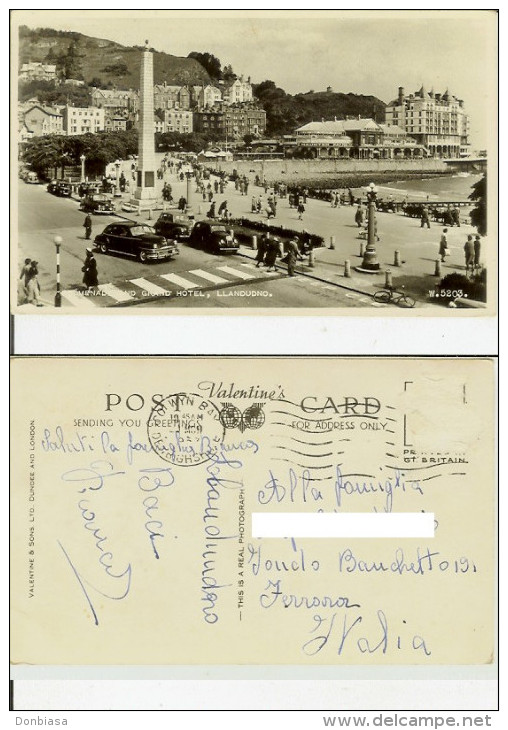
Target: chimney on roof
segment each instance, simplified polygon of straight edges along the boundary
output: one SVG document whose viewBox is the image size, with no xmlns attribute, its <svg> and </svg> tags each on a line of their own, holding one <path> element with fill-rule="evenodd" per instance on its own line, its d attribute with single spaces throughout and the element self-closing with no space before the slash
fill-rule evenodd
<svg viewBox="0 0 508 730">
<path fill-rule="evenodd" d="M 399 87 L 398 90 L 398 99 L 399 105 L 403 103 L 405 96 L 405 92 L 404 87 Z"/>
</svg>

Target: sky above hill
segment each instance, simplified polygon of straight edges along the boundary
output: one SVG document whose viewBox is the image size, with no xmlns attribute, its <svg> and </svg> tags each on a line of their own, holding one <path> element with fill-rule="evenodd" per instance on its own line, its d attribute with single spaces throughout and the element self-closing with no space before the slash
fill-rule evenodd
<svg viewBox="0 0 508 730">
<path fill-rule="evenodd" d="M 497 105 L 497 17 L 494 11 L 339 11 L 335 12 L 263 11 L 126 11 L 15 11 L 15 22 L 33 27 L 46 27 L 75 31 L 127 45 L 143 45 L 146 38 L 154 49 L 185 57 L 191 50 L 212 52 L 225 64 L 231 64 L 236 73 L 251 77 L 254 82 L 270 79 L 290 93 L 324 90 L 329 85 L 335 91 L 374 95 L 387 103 L 396 97 L 399 86 L 404 86 L 407 93 L 418 90 L 422 84 L 439 92 L 449 91 L 463 100 L 471 118 L 471 140 L 474 148 L 488 147 L 488 138 L 496 133 Z"/>
</svg>

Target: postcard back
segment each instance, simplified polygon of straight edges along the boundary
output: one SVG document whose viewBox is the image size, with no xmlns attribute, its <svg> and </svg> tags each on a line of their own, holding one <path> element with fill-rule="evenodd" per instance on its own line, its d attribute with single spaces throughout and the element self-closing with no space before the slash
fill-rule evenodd
<svg viewBox="0 0 508 730">
<path fill-rule="evenodd" d="M 36 664 L 428 664 L 477 664 L 494 662 L 495 607 L 494 366 L 490 360 L 328 358 L 14 358 L 13 363 L 12 598 L 13 662 Z M 418 521 L 431 514 L 431 534 L 379 535 L 376 528 L 391 519 Z M 259 521 L 276 515 L 290 526 L 277 536 L 260 536 Z M 328 531 L 340 517 L 346 525 L 369 520 L 370 534 Z M 315 536 L 305 536 L 300 524 L 313 523 Z"/>
</svg>

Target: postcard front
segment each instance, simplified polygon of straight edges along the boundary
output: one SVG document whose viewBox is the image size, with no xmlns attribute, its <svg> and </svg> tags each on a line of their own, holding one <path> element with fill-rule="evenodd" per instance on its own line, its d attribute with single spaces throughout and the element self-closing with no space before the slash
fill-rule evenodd
<svg viewBox="0 0 508 730">
<path fill-rule="evenodd" d="M 494 661 L 495 532 L 493 363 L 487 359 L 185 358 L 13 359 L 12 601 L 14 662 L 37 664 L 479 664 Z"/>
<path fill-rule="evenodd" d="M 467 317 L 494 316 L 497 310 L 497 14 L 495 10 L 301 11 L 13 10 L 12 17 L 11 83 L 13 226 L 12 307 L 16 314 L 124 315 L 198 314 L 299 314 Z M 358 39 L 362 39 L 362 62 L 357 61 Z"/>
</svg>

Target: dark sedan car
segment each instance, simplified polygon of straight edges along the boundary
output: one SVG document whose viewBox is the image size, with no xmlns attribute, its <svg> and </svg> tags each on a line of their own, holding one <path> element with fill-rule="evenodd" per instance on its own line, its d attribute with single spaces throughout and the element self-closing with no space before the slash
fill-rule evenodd
<svg viewBox="0 0 508 730">
<path fill-rule="evenodd" d="M 196 223 L 191 232 L 189 244 L 217 254 L 229 252 L 236 253 L 239 248 L 239 243 L 229 230 L 223 225 L 218 223 L 206 221 L 201 221 Z"/>
<path fill-rule="evenodd" d="M 167 238 L 175 239 L 182 242 L 190 240 L 189 239 L 192 227 L 192 222 L 189 218 L 185 216 L 167 212 L 162 212 L 154 226 L 155 231 Z"/>
<path fill-rule="evenodd" d="M 68 183 L 64 181 L 60 180 L 54 180 L 49 183 L 47 187 L 47 191 L 57 196 L 64 197 L 70 197 L 72 192 L 72 186 Z"/>
<path fill-rule="evenodd" d="M 102 253 L 112 252 L 119 253 L 138 258 L 142 262 L 171 258 L 179 253 L 177 245 L 174 241 L 168 241 L 162 236 L 157 234 L 152 227 L 146 224 L 131 221 L 108 224 L 101 234 L 96 236 L 95 243 Z"/>
<path fill-rule="evenodd" d="M 114 211 L 114 205 L 112 200 L 105 194 L 89 194 L 84 197 L 80 205 L 81 210 L 88 213 L 101 214 L 107 214 Z"/>
</svg>

